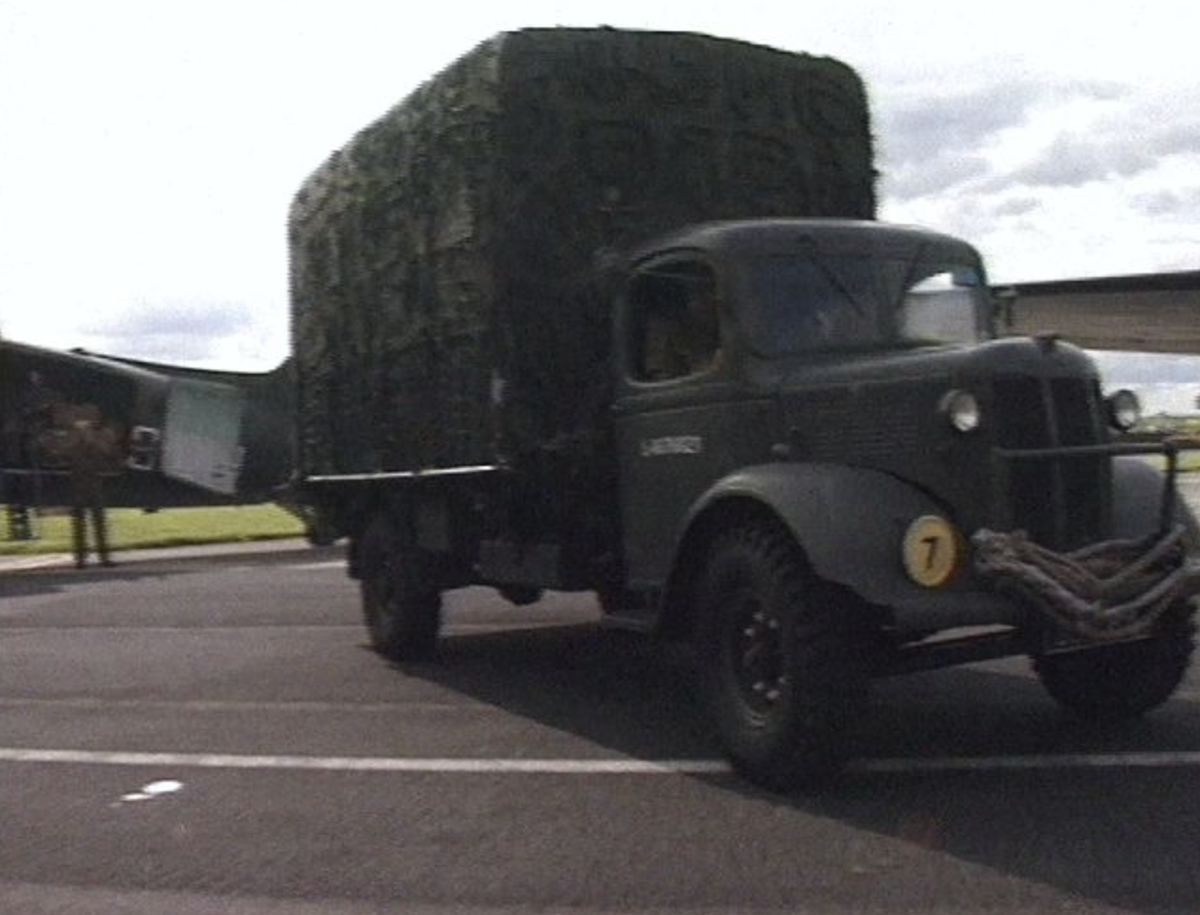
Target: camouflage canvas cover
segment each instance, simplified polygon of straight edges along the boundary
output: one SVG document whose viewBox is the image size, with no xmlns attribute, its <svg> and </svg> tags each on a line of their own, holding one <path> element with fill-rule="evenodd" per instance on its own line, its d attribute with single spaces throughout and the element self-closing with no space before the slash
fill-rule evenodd
<svg viewBox="0 0 1200 915">
<path fill-rule="evenodd" d="M 583 430 L 602 416 L 610 339 L 609 302 L 598 267 L 613 253 L 662 231 L 709 219 L 783 215 L 872 218 L 875 202 L 870 128 L 863 85 L 851 68 L 832 60 L 695 34 L 534 28 L 500 35 L 474 49 L 354 137 L 311 176 L 294 199 L 290 220 L 293 345 L 298 379 L 299 457 L 304 474 L 357 473 L 518 461 Z"/>
</svg>

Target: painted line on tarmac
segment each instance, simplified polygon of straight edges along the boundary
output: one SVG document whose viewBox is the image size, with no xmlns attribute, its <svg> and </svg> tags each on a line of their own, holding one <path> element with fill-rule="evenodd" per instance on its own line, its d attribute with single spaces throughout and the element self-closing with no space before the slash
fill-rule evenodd
<svg viewBox="0 0 1200 915">
<path fill-rule="evenodd" d="M 312 562 L 300 563 L 289 563 L 283 566 L 284 569 L 295 571 L 321 571 L 331 569 L 345 569 L 347 564 L 345 559 L 336 559 Z M 257 567 L 247 566 L 244 568 L 254 568 L 257 572 Z"/>
<path fill-rule="evenodd" d="M 854 771 L 888 774 L 995 771 L 1011 770 L 1162 768 L 1195 767 L 1200 766 L 1200 751 L 1132 751 L 1106 754 L 1042 754 L 994 757 L 960 757 L 860 760 L 851 767 Z"/>
<path fill-rule="evenodd" d="M 116 633 L 162 634 L 189 634 L 198 636 L 236 633 L 240 634 L 267 631 L 285 631 L 294 633 L 331 632 L 336 631 L 359 632 L 364 628 L 361 624 L 349 624 L 333 623 L 326 624 L 254 623 L 227 625 L 205 625 L 201 619 L 192 625 L 142 625 L 134 622 L 109 625 L 84 622 L 74 625 L 20 626 L 5 626 L 0 631 L 8 635 L 44 635 Z"/>
<path fill-rule="evenodd" d="M 216 635 L 270 631 L 284 631 L 292 633 L 366 632 L 361 623 L 327 623 L 323 624 L 281 623 L 258 623 L 206 625 L 201 619 L 192 624 L 168 625 L 161 624 L 117 623 L 112 625 L 83 622 L 75 625 L 17 626 L 0 627 L 5 634 L 26 636 L 42 634 L 53 635 L 87 633 L 119 633 Z M 524 620 L 519 623 L 506 621 L 484 622 L 446 622 L 441 630 L 444 635 L 450 636 L 483 633 L 510 633 L 515 635 L 527 632 L 551 629 L 571 629 L 594 625 L 594 621 L 534 621 Z"/>
<path fill-rule="evenodd" d="M 467 712 L 485 714 L 503 714 L 502 710 L 488 703 L 463 701 L 352 702 L 294 700 L 155 700 L 79 697 L 37 698 L 0 698 L 0 709 L 15 709 L 125 712 L 276 712 L 356 714 L 390 714 L 420 712 Z"/>
<path fill-rule="evenodd" d="M 638 775 L 718 775 L 732 772 L 730 765 L 723 760 L 557 759 L 465 758 L 320 757 L 311 756 L 136 752 L 21 748 L 0 748 L 0 763 L 49 763 L 146 767 L 438 774 Z M 1200 766 L 1200 751 L 1172 751 L 1099 754 L 1031 755 L 1027 756 L 865 759 L 852 764 L 850 771 L 867 774 L 906 774 L 1071 769 L 1188 768 Z"/>
<path fill-rule="evenodd" d="M 731 770 L 726 762 L 713 760 L 557 759 L 332 757 L 220 754 L 166 753 L 0 748 L 0 762 L 33 763 L 58 763 L 100 765 L 192 768 L 452 774 L 564 774 L 568 775 L 643 774 L 657 775 L 726 773 Z"/>
</svg>

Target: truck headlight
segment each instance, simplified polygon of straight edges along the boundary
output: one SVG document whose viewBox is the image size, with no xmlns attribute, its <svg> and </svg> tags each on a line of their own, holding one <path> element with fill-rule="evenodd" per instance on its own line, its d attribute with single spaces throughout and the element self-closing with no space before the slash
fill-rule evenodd
<svg viewBox="0 0 1200 915">
<path fill-rule="evenodd" d="M 969 433 L 975 431 L 981 424 L 981 411 L 977 400 L 974 395 L 967 391 L 961 390 L 952 390 L 943 397 L 939 406 L 939 410 L 946 418 L 952 428 L 961 433 Z"/>
<path fill-rule="evenodd" d="M 1141 419 L 1141 406 L 1138 397 L 1131 391 L 1127 389 L 1122 389 L 1114 392 L 1106 398 L 1106 404 L 1108 419 L 1111 426 L 1119 431 L 1126 432 L 1132 429 Z"/>
</svg>

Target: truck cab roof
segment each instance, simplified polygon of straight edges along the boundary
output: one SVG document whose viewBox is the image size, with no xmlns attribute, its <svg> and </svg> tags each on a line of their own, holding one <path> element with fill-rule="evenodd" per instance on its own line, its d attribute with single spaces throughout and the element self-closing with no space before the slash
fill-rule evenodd
<svg viewBox="0 0 1200 915">
<path fill-rule="evenodd" d="M 630 258 L 631 265 L 674 251 L 687 250 L 707 253 L 717 258 L 740 255 L 773 254 L 802 250 L 832 254 L 867 254 L 894 259 L 906 260 L 921 256 L 931 259 L 981 265 L 981 256 L 970 244 L 955 237 L 921 228 L 866 220 L 810 218 L 783 218 L 718 221 L 699 223 L 658 237 L 633 249 Z"/>
</svg>

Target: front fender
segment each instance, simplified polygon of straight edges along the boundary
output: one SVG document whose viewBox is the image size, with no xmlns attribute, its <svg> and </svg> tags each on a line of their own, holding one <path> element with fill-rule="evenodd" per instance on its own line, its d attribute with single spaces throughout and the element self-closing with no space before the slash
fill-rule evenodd
<svg viewBox="0 0 1200 915">
<path fill-rule="evenodd" d="M 727 499 L 751 500 L 769 509 L 790 530 L 801 545 L 814 572 L 823 579 L 842 584 L 872 603 L 891 605 L 929 594 L 910 580 L 904 571 L 901 547 L 904 535 L 911 522 L 922 515 L 947 514 L 927 495 L 892 476 L 873 470 L 821 463 L 755 465 L 741 470 L 717 482 L 694 507 L 689 523 Z"/>
</svg>

